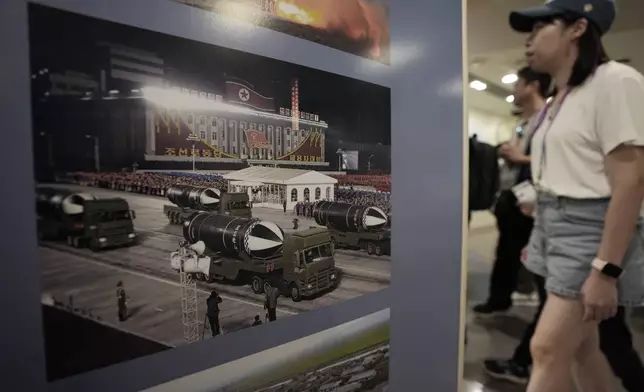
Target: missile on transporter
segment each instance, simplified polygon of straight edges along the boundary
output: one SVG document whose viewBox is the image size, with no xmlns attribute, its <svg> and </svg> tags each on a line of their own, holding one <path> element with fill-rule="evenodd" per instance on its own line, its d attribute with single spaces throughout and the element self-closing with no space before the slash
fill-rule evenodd
<svg viewBox="0 0 644 392">
<path fill-rule="evenodd" d="M 220 201 L 221 194 L 220 190 L 213 188 L 192 186 L 188 185 L 175 185 L 168 188 L 166 192 L 166 195 L 169 201 L 178 206 L 184 208 L 188 208 L 201 211 L 209 211 L 217 209 Z"/>
<path fill-rule="evenodd" d="M 249 258 L 269 258 L 281 254 L 284 241 L 284 233 L 280 227 L 271 222 L 250 218 L 201 212 L 196 214 L 189 220 L 184 223 L 183 234 L 185 240 L 192 244 L 193 249 L 201 249 L 198 253 L 202 253 L 206 248 L 212 251 L 221 253 L 222 255 L 243 260 Z"/>
<path fill-rule="evenodd" d="M 37 212 L 39 215 L 50 214 L 78 215 L 84 213 L 84 202 L 87 200 L 95 200 L 96 198 L 92 195 L 87 193 L 75 192 L 65 189 L 60 188 L 36 187 L 36 200 Z"/>
<path fill-rule="evenodd" d="M 353 232 L 374 231 L 383 228 L 387 223 L 387 215 L 378 207 L 349 204 L 347 203 L 325 201 L 315 204 L 313 211 L 313 216 L 317 224 L 324 226 L 331 226 L 338 230 L 346 232 Z"/>
</svg>

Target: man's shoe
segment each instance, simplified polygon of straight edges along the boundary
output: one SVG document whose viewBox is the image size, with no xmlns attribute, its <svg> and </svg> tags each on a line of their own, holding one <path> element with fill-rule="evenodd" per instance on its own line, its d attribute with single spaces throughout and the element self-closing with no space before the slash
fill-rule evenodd
<svg viewBox="0 0 644 392">
<path fill-rule="evenodd" d="M 516 384 L 525 385 L 528 383 L 530 373 L 528 368 L 519 365 L 512 360 L 500 360 L 490 359 L 484 361 L 484 368 L 486 373 L 493 378 L 508 381 Z"/>
<path fill-rule="evenodd" d="M 487 303 L 480 304 L 473 307 L 473 310 L 476 315 L 482 317 L 488 317 L 506 314 L 509 310 L 511 306 L 501 307 L 485 302 Z"/>
</svg>

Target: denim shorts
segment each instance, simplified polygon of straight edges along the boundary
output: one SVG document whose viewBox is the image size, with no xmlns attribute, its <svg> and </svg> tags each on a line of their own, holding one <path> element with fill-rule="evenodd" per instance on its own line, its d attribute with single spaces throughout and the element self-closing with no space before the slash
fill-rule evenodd
<svg viewBox="0 0 644 392">
<path fill-rule="evenodd" d="M 609 199 L 574 199 L 559 197 L 546 193 L 539 193 L 535 217 L 535 225 L 527 248 L 525 265 L 528 270 L 546 278 L 546 290 L 550 293 L 569 298 L 578 298 L 584 283 L 591 271 L 591 263 L 597 255 L 602 237 L 605 216 L 609 203 Z M 644 305 L 644 223 L 640 217 L 635 233 L 622 263 L 624 271 L 618 283 L 619 302 L 621 306 L 632 307 Z"/>
</svg>

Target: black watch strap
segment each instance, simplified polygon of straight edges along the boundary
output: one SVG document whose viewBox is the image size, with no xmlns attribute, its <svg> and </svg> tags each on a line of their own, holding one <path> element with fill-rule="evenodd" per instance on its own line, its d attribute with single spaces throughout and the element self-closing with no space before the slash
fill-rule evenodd
<svg viewBox="0 0 644 392">
<path fill-rule="evenodd" d="M 621 276 L 623 272 L 622 268 L 616 265 L 599 259 L 594 259 L 591 266 L 603 274 L 612 278 L 617 279 Z"/>
</svg>

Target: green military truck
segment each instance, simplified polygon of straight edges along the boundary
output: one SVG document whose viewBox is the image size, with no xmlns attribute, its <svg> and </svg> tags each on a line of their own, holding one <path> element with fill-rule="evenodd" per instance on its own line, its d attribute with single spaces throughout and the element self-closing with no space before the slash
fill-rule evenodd
<svg viewBox="0 0 644 392">
<path fill-rule="evenodd" d="M 184 185 L 177 185 L 169 187 L 166 191 L 166 196 L 173 205 L 164 205 L 163 210 L 168 219 L 171 224 L 181 224 L 197 212 L 209 212 L 224 215 L 247 217 L 252 217 L 252 210 L 250 200 L 248 194 L 244 193 L 221 192 L 217 189 L 213 188 Z"/>
<path fill-rule="evenodd" d="M 302 299 L 335 287 L 337 279 L 333 249 L 329 232 L 326 228 L 315 228 L 299 231 L 286 236 L 278 226 L 270 222 L 246 218 L 203 213 L 195 215 L 189 222 L 184 223 L 184 237 L 179 250 L 171 254 L 171 267 L 178 272 L 193 273 L 197 279 L 207 282 L 220 281 L 236 281 L 250 285 L 255 294 L 263 294 L 269 286 L 275 287 L 296 302 Z"/>
<path fill-rule="evenodd" d="M 88 247 L 95 252 L 107 248 L 129 245 L 136 243 L 137 238 L 133 224 L 135 213 L 129 207 L 127 201 L 121 198 L 99 199 L 90 194 L 74 192 L 60 188 L 37 187 L 37 224 L 38 238 L 42 240 L 66 240 L 69 245 L 75 247 Z"/>
<path fill-rule="evenodd" d="M 391 249 L 391 233 L 389 229 L 381 229 L 377 231 L 347 232 L 337 229 L 333 227 L 329 227 L 331 234 L 334 247 L 340 248 L 364 250 L 367 254 L 379 256 L 390 255 Z"/>
</svg>

